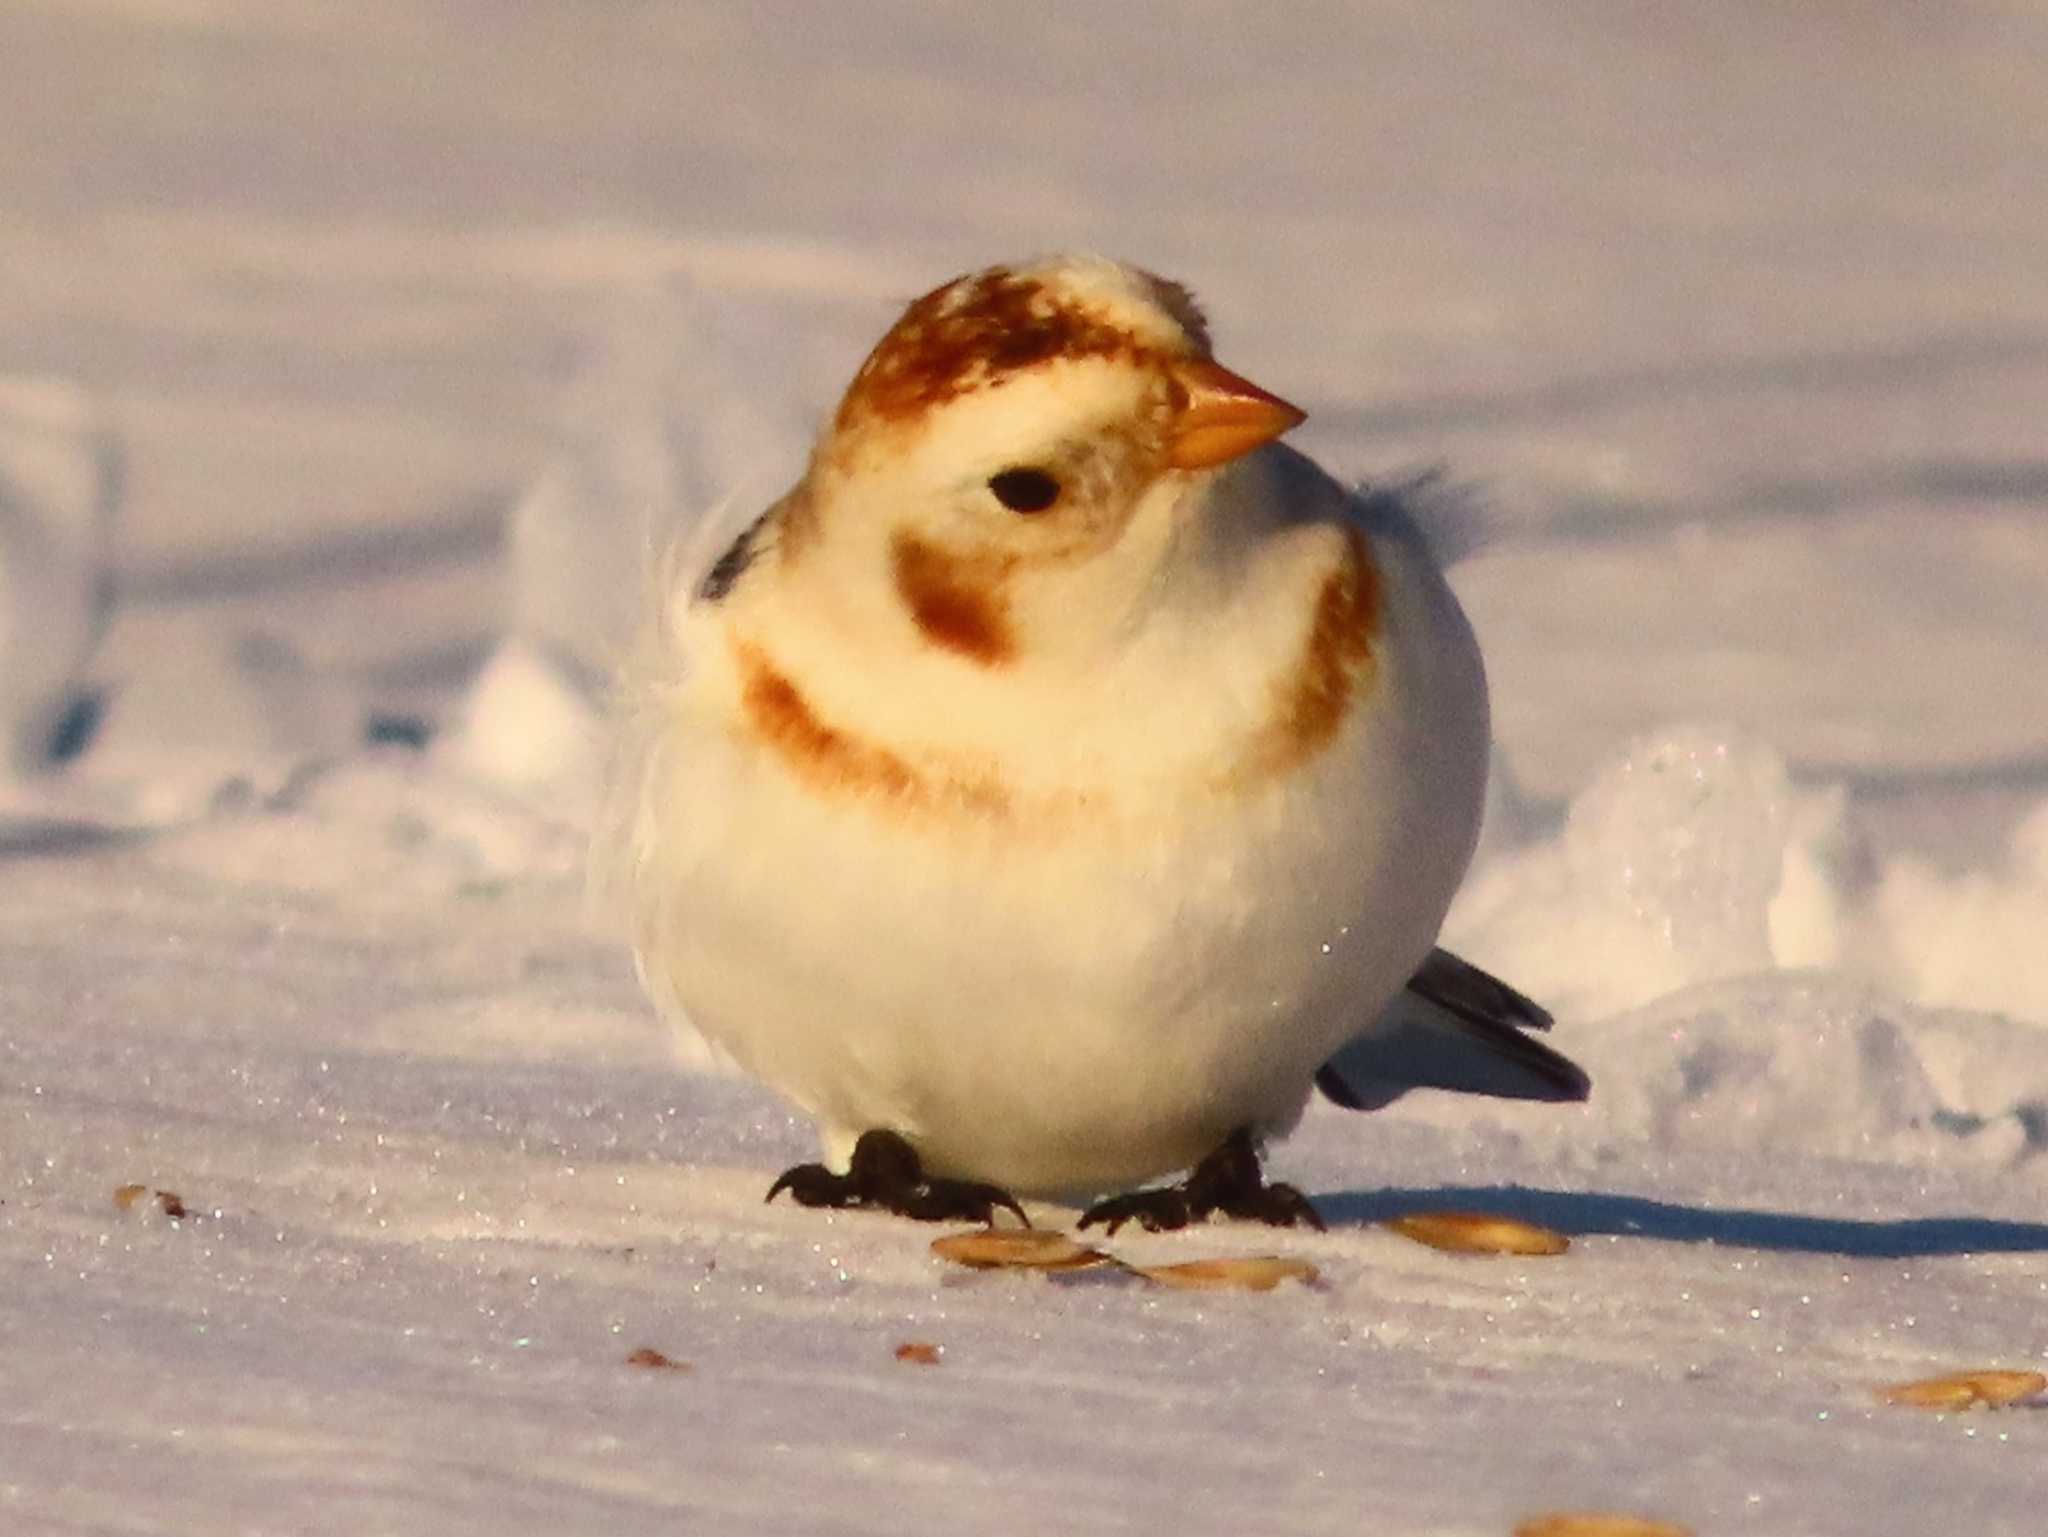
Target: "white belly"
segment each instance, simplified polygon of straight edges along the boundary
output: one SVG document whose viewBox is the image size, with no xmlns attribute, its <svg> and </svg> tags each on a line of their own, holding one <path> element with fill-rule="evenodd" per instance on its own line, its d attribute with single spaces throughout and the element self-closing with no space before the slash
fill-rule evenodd
<svg viewBox="0 0 2048 1537">
<path fill-rule="evenodd" d="M 670 782 L 658 790 L 661 856 L 639 891 L 641 964 L 654 995 L 819 1120 L 828 1160 L 840 1162 L 861 1130 L 885 1126 L 908 1137 L 935 1171 L 989 1180 L 1020 1192 L 1073 1192 L 1125 1185 L 1193 1164 L 1240 1124 L 1283 1132 L 1299 1114 L 1318 1065 L 1374 1019 L 1430 948 L 1470 851 L 1484 779 L 1485 694 L 1478 692 L 1370 717 L 1310 769 L 1251 794 L 1192 802 L 1152 818 L 1045 830 L 925 828 L 870 803 L 819 799 L 713 730 L 674 741 Z"/>
</svg>

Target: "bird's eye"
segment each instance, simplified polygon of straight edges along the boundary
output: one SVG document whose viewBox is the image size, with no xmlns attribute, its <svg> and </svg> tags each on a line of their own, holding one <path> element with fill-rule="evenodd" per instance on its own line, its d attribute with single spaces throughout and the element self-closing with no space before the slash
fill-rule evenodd
<svg viewBox="0 0 2048 1537">
<path fill-rule="evenodd" d="M 1013 512 L 1027 515 L 1042 512 L 1053 506 L 1061 494 L 1061 485 L 1055 477 L 1043 470 L 1023 467 L 1004 470 L 990 477 L 987 485 L 1000 503 Z"/>
</svg>

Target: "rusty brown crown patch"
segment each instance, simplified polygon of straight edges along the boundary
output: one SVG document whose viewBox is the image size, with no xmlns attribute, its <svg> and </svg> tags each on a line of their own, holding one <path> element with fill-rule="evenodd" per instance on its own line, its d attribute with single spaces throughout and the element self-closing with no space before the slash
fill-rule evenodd
<svg viewBox="0 0 2048 1537">
<path fill-rule="evenodd" d="M 1235 787 L 1275 777 L 1301 766 L 1331 744 L 1367 678 L 1380 619 L 1381 595 L 1379 575 L 1363 533 L 1346 525 L 1344 558 L 1326 575 L 1319 590 L 1300 657 L 1276 685 L 1276 705 L 1228 781 Z"/>
<path fill-rule="evenodd" d="M 837 425 L 843 428 L 862 416 L 900 421 L 977 388 L 1000 384 L 1006 375 L 1053 359 L 1114 358 L 1146 359 L 1156 352 L 1123 327 L 1110 323 L 1095 311 L 1060 295 L 1044 282 L 1000 267 L 954 280 L 913 302 L 865 361 L 838 409 Z M 1148 276 L 1155 301 L 1183 327 L 1196 351 L 1205 356 L 1209 347 L 1201 316 L 1184 287 Z"/>
<path fill-rule="evenodd" d="M 743 714 L 753 733 L 803 781 L 824 792 L 869 797 L 923 810 L 954 809 L 996 819 L 1007 818 L 1012 804 L 1008 789 L 991 774 L 963 773 L 947 765 L 923 766 L 893 749 L 871 742 L 822 719 L 799 688 L 757 647 L 735 639 L 732 647 L 739 671 Z"/>
<path fill-rule="evenodd" d="M 1010 621 L 1007 581 L 1017 562 L 1013 556 L 962 557 L 949 553 L 910 533 L 899 531 L 890 542 L 894 584 L 921 633 L 933 643 L 984 666 L 999 666 L 1015 658 L 1016 644 Z"/>
</svg>

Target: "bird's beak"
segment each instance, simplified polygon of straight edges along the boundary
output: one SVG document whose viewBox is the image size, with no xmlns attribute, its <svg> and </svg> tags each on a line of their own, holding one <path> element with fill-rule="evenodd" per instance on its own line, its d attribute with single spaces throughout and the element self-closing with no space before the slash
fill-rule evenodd
<svg viewBox="0 0 2048 1537">
<path fill-rule="evenodd" d="M 1173 373 L 1187 397 L 1170 430 L 1166 462 L 1175 469 L 1196 471 L 1225 464 L 1279 437 L 1306 419 L 1306 412 L 1208 359 L 1176 363 Z"/>
</svg>

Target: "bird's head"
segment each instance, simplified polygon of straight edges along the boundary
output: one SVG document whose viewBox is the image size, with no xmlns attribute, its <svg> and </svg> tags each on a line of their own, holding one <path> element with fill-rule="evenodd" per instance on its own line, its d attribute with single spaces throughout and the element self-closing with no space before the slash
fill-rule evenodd
<svg viewBox="0 0 2048 1537">
<path fill-rule="evenodd" d="M 1064 256 L 964 275 L 915 301 L 868 356 L 829 423 L 781 536 L 791 566 L 815 565 L 838 590 L 874 593 L 874 607 L 858 616 L 973 665 L 996 669 L 1128 610 L 1154 583 L 1162 563 L 1201 517 L 1209 484 L 1226 468 L 1301 422 L 1304 413 L 1215 362 L 1202 315 L 1185 289 L 1145 272 L 1100 259 Z"/>
</svg>

